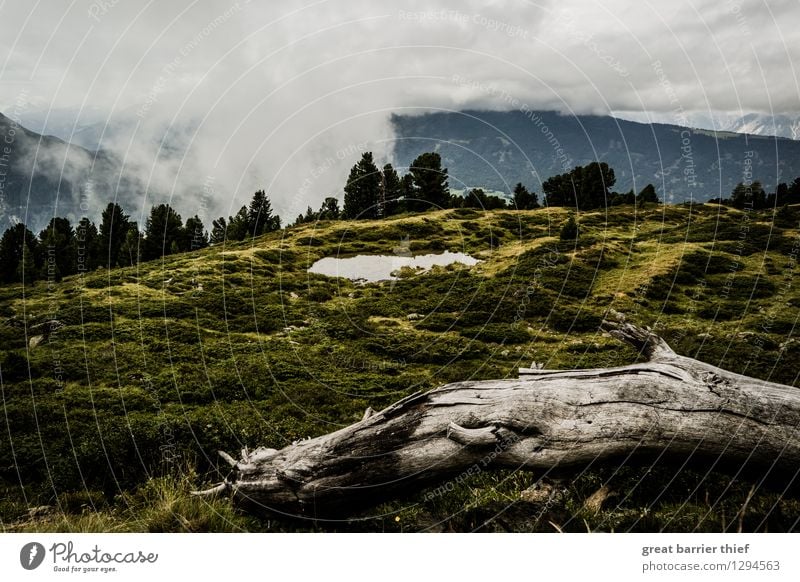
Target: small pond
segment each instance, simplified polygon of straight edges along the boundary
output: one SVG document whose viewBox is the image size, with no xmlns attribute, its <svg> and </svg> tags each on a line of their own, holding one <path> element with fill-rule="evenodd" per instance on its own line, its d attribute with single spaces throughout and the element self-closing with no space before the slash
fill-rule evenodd
<svg viewBox="0 0 800 582">
<path fill-rule="evenodd" d="M 405 266 L 421 272 L 435 266 L 446 266 L 456 263 L 460 263 L 466 266 L 472 266 L 480 262 L 467 254 L 459 252 L 446 252 L 439 254 L 429 254 L 414 256 L 375 255 L 360 255 L 344 258 L 326 257 L 315 262 L 307 271 L 333 277 L 342 277 L 356 281 L 373 282 L 396 279 L 396 272 Z"/>
</svg>

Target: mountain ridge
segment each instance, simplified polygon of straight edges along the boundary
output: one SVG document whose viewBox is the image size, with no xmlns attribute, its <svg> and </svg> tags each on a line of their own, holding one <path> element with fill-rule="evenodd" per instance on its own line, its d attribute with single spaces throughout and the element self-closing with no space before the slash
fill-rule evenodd
<svg viewBox="0 0 800 582">
<path fill-rule="evenodd" d="M 597 161 L 607 162 L 616 170 L 616 191 L 638 190 L 652 182 L 666 202 L 678 202 L 689 199 L 702 201 L 728 195 L 736 184 L 748 180 L 760 180 L 768 189 L 800 175 L 800 142 L 780 137 L 723 132 L 663 123 L 641 123 L 608 116 L 590 115 L 566 116 L 553 111 L 531 112 L 509 112 L 466 110 L 459 113 L 430 112 L 412 116 L 395 114 L 390 118 L 395 134 L 394 159 L 400 167 L 406 166 L 433 142 L 450 174 L 452 188 L 480 187 L 508 193 L 518 181 L 541 191 L 541 182 L 551 176 L 568 171 L 571 167 Z"/>
</svg>

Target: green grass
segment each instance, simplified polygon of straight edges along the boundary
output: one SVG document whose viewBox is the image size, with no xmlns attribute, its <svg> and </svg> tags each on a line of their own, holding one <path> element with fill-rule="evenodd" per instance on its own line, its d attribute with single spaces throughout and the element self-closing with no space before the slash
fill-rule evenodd
<svg viewBox="0 0 800 582">
<path fill-rule="evenodd" d="M 525 491 L 541 477 L 525 472 L 482 473 L 440 497 L 417 491 L 344 523 L 258 521 L 241 513 L 224 500 L 209 503 L 189 496 L 188 491 L 219 479 L 216 451 L 258 446 L 283 447 L 297 439 L 323 434 L 358 420 L 367 405 L 377 409 L 415 391 L 458 380 L 511 377 L 535 360 L 552 369 L 609 366 L 637 361 L 636 352 L 597 331 L 607 309 L 621 311 L 638 324 L 653 326 L 679 352 L 740 373 L 795 385 L 800 346 L 794 324 L 800 314 L 800 286 L 794 281 L 797 229 L 772 226 L 767 215 L 698 205 L 623 207 L 579 215 L 580 239 L 561 242 L 557 235 L 566 210 L 498 211 L 453 210 L 373 222 L 324 222 L 128 268 L 71 277 L 55 285 L 0 286 L 2 403 L 0 419 L 0 527 L 16 531 L 227 531 L 361 530 L 365 531 L 480 530 L 500 531 L 685 530 L 789 529 L 798 515 L 797 498 L 758 488 L 744 507 L 755 478 L 727 487 L 725 475 L 681 473 L 678 486 L 658 496 L 676 469 L 662 468 L 661 481 L 642 469 L 627 468 L 616 474 L 603 467 L 586 471 L 547 504 L 526 501 Z M 305 272 L 319 257 L 391 253 L 406 241 L 414 253 L 464 250 L 483 261 L 473 268 L 441 268 L 367 286 Z M 582 504 L 609 479 L 614 493 L 600 512 L 588 514 Z M 53 317 L 64 325 L 31 348 L 37 325 Z M 32 518 L 27 510 L 43 506 L 50 508 Z M 193 459 L 178 465 L 170 459 Z"/>
</svg>

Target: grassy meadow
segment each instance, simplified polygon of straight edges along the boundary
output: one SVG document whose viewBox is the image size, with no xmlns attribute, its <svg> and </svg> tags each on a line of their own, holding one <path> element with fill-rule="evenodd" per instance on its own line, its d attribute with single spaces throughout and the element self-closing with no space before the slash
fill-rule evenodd
<svg viewBox="0 0 800 582">
<path fill-rule="evenodd" d="M 550 369 L 601 367 L 637 362 L 637 351 L 597 330 L 608 308 L 624 313 L 632 323 L 651 326 L 679 352 L 736 372 L 798 386 L 800 282 L 795 281 L 800 238 L 796 213 L 745 212 L 713 204 L 669 206 L 653 205 L 580 213 L 578 240 L 561 240 L 558 233 L 569 213 L 564 209 L 482 211 L 459 209 L 401 216 L 381 221 L 333 221 L 301 225 L 254 239 L 167 257 L 130 268 L 98 271 L 50 282 L 0 287 L 2 406 L 0 426 L 0 531 L 785 531 L 798 528 L 800 498 L 796 491 L 770 489 L 758 475 L 719 472 L 707 464 L 590 467 L 570 480 L 540 482 L 538 475 L 522 471 L 482 472 L 442 495 L 419 490 L 341 522 L 256 518 L 240 512 L 225 499 L 210 501 L 189 496 L 190 491 L 220 480 L 224 472 L 215 452 L 262 446 L 280 448 L 296 440 L 323 434 L 359 420 L 368 406 L 377 410 L 411 393 L 454 381 L 511 377 L 535 360 Z M 403 270 L 397 280 L 366 284 L 309 274 L 306 269 L 320 257 L 396 253 L 399 246 L 415 254 L 460 251 L 482 260 L 477 266 L 436 267 L 424 273 Z"/>
</svg>

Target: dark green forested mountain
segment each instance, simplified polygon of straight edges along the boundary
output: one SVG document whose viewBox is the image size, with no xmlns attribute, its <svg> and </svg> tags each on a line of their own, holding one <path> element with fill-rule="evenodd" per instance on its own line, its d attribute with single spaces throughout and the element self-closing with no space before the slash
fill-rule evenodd
<svg viewBox="0 0 800 582">
<path fill-rule="evenodd" d="M 398 168 L 406 167 L 419 153 L 436 150 L 442 157 L 444 166 L 448 168 L 451 188 L 480 187 L 510 193 L 517 181 L 529 184 L 541 193 L 541 182 L 554 175 L 561 174 L 575 166 L 597 161 L 606 162 L 616 170 L 616 191 L 638 190 L 652 182 L 667 202 L 687 199 L 704 200 L 727 195 L 737 183 L 757 179 L 769 188 L 800 174 L 800 142 L 790 139 L 694 129 L 674 125 L 637 123 L 603 116 L 567 116 L 552 112 L 503 112 L 465 111 L 457 113 L 431 113 L 418 116 L 393 116 L 392 121 L 397 140 L 394 152 Z"/>
</svg>

